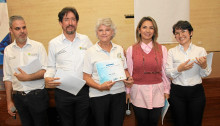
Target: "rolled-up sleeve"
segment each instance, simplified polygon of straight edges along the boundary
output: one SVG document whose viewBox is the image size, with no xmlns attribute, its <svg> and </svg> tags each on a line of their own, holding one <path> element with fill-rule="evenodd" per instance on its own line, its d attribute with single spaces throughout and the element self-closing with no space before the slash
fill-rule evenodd
<svg viewBox="0 0 220 126">
<path fill-rule="evenodd" d="M 7 48 L 6 47 L 4 53 L 3 68 L 3 75 L 4 73 L 3 81 L 11 81 L 12 83 L 12 76 L 13 74 L 11 70 L 9 65 L 7 52 Z"/>
</svg>

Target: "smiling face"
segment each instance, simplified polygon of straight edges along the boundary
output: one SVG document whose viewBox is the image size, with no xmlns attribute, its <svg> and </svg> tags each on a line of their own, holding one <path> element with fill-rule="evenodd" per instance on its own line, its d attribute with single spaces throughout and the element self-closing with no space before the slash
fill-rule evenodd
<svg viewBox="0 0 220 126">
<path fill-rule="evenodd" d="M 62 20 L 62 22 L 60 22 L 60 24 L 63 30 L 64 34 L 66 34 L 71 35 L 75 33 L 77 28 L 77 21 L 75 16 L 74 13 L 72 13 L 71 11 L 66 14 L 64 16 Z"/>
<path fill-rule="evenodd" d="M 12 22 L 12 26 L 10 27 L 10 31 L 14 36 L 15 39 L 17 43 L 24 44 L 26 43 L 27 39 L 28 31 L 27 33 L 26 25 L 24 20 L 15 20 Z"/>
<path fill-rule="evenodd" d="M 139 33 L 141 36 L 142 43 L 143 42 L 148 43 L 152 41 L 152 38 L 154 34 L 154 30 L 153 23 L 151 21 L 148 20 L 144 21 L 144 22 L 139 29 Z"/>
<path fill-rule="evenodd" d="M 106 42 L 104 43 L 109 42 L 110 42 L 112 38 L 114 32 L 113 31 L 110 26 L 100 25 L 97 30 L 97 34 L 98 38 L 100 41 L 101 42 Z"/>
<path fill-rule="evenodd" d="M 175 29 L 175 34 L 174 32 L 176 40 L 180 43 L 179 44 L 183 46 L 186 45 L 190 44 L 191 40 L 191 37 L 193 33 L 193 32 L 192 30 L 190 34 L 189 30 L 185 29 L 187 30 L 179 29 Z"/>
</svg>

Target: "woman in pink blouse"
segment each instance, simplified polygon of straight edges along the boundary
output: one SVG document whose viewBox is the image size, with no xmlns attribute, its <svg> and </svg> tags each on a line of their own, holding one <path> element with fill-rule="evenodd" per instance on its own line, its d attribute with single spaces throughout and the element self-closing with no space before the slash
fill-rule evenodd
<svg viewBox="0 0 220 126">
<path fill-rule="evenodd" d="M 127 51 L 127 63 L 130 74 L 133 78 L 134 82 L 133 86 L 131 88 L 127 88 L 127 99 L 131 100 L 137 121 L 139 126 L 157 126 L 158 122 L 161 112 L 161 110 L 164 105 L 165 98 L 167 99 L 169 98 L 170 82 L 166 76 L 165 71 L 165 67 L 167 56 L 167 51 L 166 47 L 161 45 L 156 42 L 158 35 L 158 30 L 157 25 L 155 21 L 152 17 L 143 17 L 140 21 L 136 29 L 136 35 L 137 43 L 129 47 Z"/>
</svg>

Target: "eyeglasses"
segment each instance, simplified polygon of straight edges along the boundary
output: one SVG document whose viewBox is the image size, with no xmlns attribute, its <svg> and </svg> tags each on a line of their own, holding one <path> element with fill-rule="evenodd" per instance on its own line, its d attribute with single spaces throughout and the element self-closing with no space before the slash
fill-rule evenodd
<svg viewBox="0 0 220 126">
<path fill-rule="evenodd" d="M 180 34 L 183 34 L 189 30 L 182 30 L 179 32 L 175 32 L 174 35 L 176 36 L 180 36 Z"/>
</svg>

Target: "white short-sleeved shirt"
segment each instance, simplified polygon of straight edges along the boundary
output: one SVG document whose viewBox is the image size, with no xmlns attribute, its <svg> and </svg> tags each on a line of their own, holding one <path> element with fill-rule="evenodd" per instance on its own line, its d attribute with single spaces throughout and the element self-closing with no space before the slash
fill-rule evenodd
<svg viewBox="0 0 220 126">
<path fill-rule="evenodd" d="M 99 84 L 99 79 L 96 67 L 96 63 L 102 61 L 108 60 L 115 59 L 119 58 L 123 63 L 124 67 L 124 69 L 127 69 L 126 60 L 125 56 L 124 55 L 124 51 L 122 47 L 116 44 L 112 43 L 112 48 L 110 52 L 110 53 L 102 49 L 98 44 L 98 41 L 96 44 L 89 49 L 88 50 L 84 59 L 84 63 L 83 70 L 84 73 L 91 74 L 94 81 Z M 90 97 L 96 97 L 103 96 L 109 94 L 115 94 L 123 92 L 125 92 L 125 86 L 123 81 L 119 81 L 114 84 L 109 91 L 100 91 L 94 88 L 90 87 L 90 89 L 89 93 Z"/>
<path fill-rule="evenodd" d="M 207 68 L 206 69 L 202 69 L 201 67 L 194 67 L 197 68 L 193 70 L 191 69 L 184 71 L 180 72 L 179 73 L 177 69 L 179 65 L 185 62 L 189 59 L 191 60 L 195 60 L 197 56 L 197 58 L 204 56 L 208 55 L 207 54 L 205 49 L 201 47 L 199 47 L 191 43 L 187 51 L 184 51 L 184 50 L 183 46 L 179 45 L 173 48 L 172 48 L 168 51 L 168 55 L 166 67 L 166 73 L 168 77 L 174 79 L 171 81 L 175 84 L 183 86 L 194 86 L 194 85 L 202 83 L 202 77 L 204 77 L 208 76 L 211 72 L 211 67 L 207 66 Z M 195 66 L 198 65 L 194 63 Z"/>
<path fill-rule="evenodd" d="M 83 79 L 83 62 L 86 50 L 93 45 L 92 44 L 92 43 L 88 37 L 88 36 L 77 33 L 76 32 L 75 38 L 72 42 L 67 39 L 66 38 L 64 34 L 62 34 L 53 39 L 49 42 L 48 59 L 48 65 L 47 70 L 44 76 L 45 77 L 54 77 L 57 69 L 61 69 L 65 71 L 71 71 L 75 77 L 77 77 L 81 79 Z"/>
<path fill-rule="evenodd" d="M 4 53 L 4 57 L 3 70 L 4 74 L 3 81 L 10 81 L 12 82 L 13 90 L 20 91 L 24 91 L 26 92 L 37 89 L 43 89 L 45 85 L 44 83 L 44 79 L 42 79 L 31 81 L 26 81 L 24 85 L 24 82 L 22 85 L 21 82 L 14 76 L 15 70 L 15 68 L 27 65 L 34 60 L 38 58 L 41 63 L 42 67 L 42 69 L 46 69 L 47 63 L 47 56 L 46 51 L 43 45 L 39 42 L 27 38 L 27 41 L 25 45 L 21 48 L 17 45 L 15 41 L 6 47 Z"/>
</svg>

